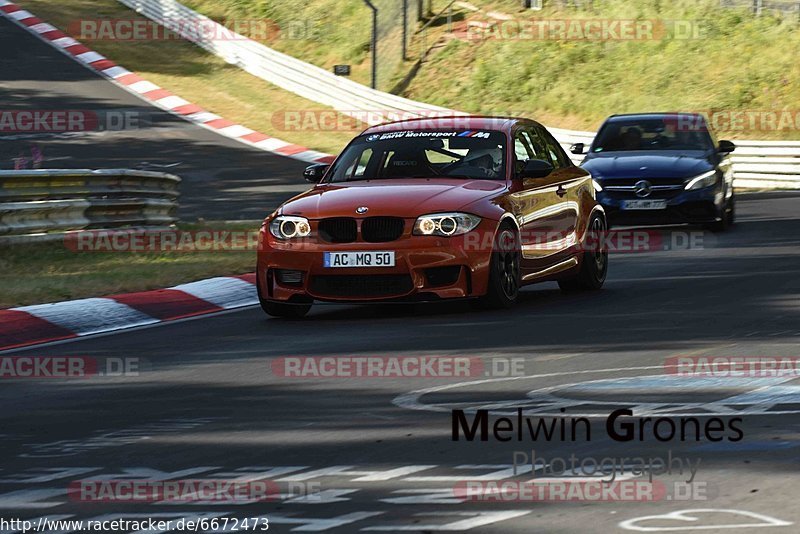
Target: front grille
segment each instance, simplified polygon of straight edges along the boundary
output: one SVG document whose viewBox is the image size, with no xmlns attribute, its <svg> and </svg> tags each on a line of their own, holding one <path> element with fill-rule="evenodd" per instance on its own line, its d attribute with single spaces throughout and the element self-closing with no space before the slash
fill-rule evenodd
<svg viewBox="0 0 800 534">
<path fill-rule="evenodd" d="M 414 285 L 409 275 L 403 274 L 386 274 L 382 275 L 319 275 L 311 278 L 310 291 L 319 296 L 340 297 L 383 297 L 400 296 L 410 292 Z"/>
<path fill-rule="evenodd" d="M 399 238 L 403 234 L 404 226 L 404 219 L 395 217 L 370 217 L 363 220 L 361 230 L 363 240 L 367 242 L 382 242 L 393 241 Z"/>
<path fill-rule="evenodd" d="M 671 186 L 684 185 L 688 178 L 665 178 L 661 177 L 653 178 L 643 178 L 637 177 L 635 178 L 608 178 L 603 181 L 603 186 L 633 186 L 640 181 L 644 180 L 649 182 L 654 186 Z"/>
<path fill-rule="evenodd" d="M 344 217 L 338 217 L 336 218 L 327 218 L 320 221 L 318 226 L 318 230 L 321 240 L 332 243 L 345 243 L 357 241 L 357 225 L 355 219 Z"/>
</svg>

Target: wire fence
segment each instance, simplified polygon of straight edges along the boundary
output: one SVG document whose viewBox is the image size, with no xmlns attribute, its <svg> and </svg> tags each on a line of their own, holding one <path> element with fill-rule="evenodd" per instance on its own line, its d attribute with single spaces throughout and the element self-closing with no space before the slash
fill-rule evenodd
<svg viewBox="0 0 800 534">
<path fill-rule="evenodd" d="M 402 63 L 405 59 L 409 59 L 408 47 L 412 35 L 422 19 L 425 7 L 429 0 L 370 0 L 377 10 L 377 49 L 376 87 L 381 90 L 389 90 L 394 84 L 401 70 Z"/>
</svg>

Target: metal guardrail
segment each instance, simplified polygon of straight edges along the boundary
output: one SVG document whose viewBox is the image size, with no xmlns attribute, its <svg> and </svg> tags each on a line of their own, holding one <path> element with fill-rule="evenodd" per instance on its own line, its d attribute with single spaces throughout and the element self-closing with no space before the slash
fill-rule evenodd
<svg viewBox="0 0 800 534">
<path fill-rule="evenodd" d="M 372 89 L 276 51 L 262 44 L 239 35 L 234 39 L 214 39 L 207 36 L 232 34 L 229 30 L 174 0 L 117 0 L 121 3 L 160 24 L 182 22 L 177 30 L 185 38 L 246 71 L 273 84 L 312 101 L 326 105 L 371 124 L 386 122 L 380 117 L 399 113 L 404 116 L 441 116 L 445 114 L 467 114 L 415 101 Z M 800 142 L 734 140 L 737 146 L 733 159 L 736 186 L 743 188 L 800 188 Z M 595 133 L 547 127 L 567 150 L 572 143 L 581 142 L 589 145 Z M 204 32 L 202 37 L 181 28 L 198 27 L 197 24 L 217 26 L 218 31 Z M 570 155 L 577 164 L 584 156 Z"/>
<path fill-rule="evenodd" d="M 0 237 L 4 238 L 76 230 L 127 227 L 167 226 L 177 221 L 176 215 L 180 178 L 171 174 L 123 169 L 85 170 L 44 170 L 0 171 Z"/>
</svg>

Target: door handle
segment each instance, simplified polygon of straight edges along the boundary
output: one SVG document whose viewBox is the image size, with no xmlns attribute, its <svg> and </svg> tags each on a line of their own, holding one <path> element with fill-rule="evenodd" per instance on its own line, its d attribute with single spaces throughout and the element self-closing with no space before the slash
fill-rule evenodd
<svg viewBox="0 0 800 534">
<path fill-rule="evenodd" d="M 556 193 L 559 197 L 563 197 L 567 192 L 564 188 L 563 186 L 559 185 L 556 191 Z"/>
</svg>

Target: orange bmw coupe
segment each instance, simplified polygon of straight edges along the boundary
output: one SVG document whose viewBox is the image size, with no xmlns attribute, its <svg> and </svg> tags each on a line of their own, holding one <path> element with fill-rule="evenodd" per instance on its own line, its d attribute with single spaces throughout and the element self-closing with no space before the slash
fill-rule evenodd
<svg viewBox="0 0 800 534">
<path fill-rule="evenodd" d="M 558 142 L 543 126 L 529 119 L 472 116 L 405 120 L 371 127 L 351 141 L 331 165 L 308 166 L 303 176 L 315 187 L 285 202 L 265 220 L 259 234 L 257 285 L 262 308 L 270 316 L 303 317 L 315 301 L 343 302 L 416 301 L 468 298 L 485 307 L 510 307 L 517 299 L 521 286 L 542 281 L 557 281 L 563 290 L 600 289 L 607 275 L 608 254 L 602 240 L 607 228 L 606 214 L 596 199 L 596 185 L 588 172 L 573 164 Z"/>
</svg>

